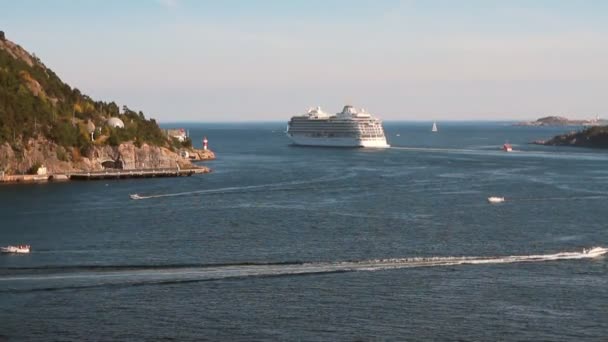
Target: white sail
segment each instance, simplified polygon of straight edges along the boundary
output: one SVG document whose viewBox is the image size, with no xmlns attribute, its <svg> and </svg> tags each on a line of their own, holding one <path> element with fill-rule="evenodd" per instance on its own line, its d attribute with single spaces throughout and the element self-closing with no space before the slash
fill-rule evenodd
<svg viewBox="0 0 608 342">
<path fill-rule="evenodd" d="M 433 122 L 432 128 L 432 132 L 438 132 L 438 128 L 437 127 L 436 122 Z"/>
</svg>

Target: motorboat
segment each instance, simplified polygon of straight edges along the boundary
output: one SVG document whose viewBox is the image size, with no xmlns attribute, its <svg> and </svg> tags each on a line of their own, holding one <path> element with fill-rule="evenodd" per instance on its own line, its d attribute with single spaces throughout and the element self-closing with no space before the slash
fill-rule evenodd
<svg viewBox="0 0 608 342">
<path fill-rule="evenodd" d="M 595 257 L 603 255 L 607 253 L 608 251 L 608 249 L 601 247 L 594 247 L 590 249 L 583 249 L 583 253 L 590 256 Z"/>
<path fill-rule="evenodd" d="M 30 253 L 30 245 L 16 245 L 18 246 L 8 245 L 10 246 L 0 247 L 0 252 L 5 253 L 17 253 L 21 254 Z"/>
<path fill-rule="evenodd" d="M 136 194 L 130 194 L 130 198 L 134 200 L 138 200 L 143 198 L 140 195 Z"/>
<path fill-rule="evenodd" d="M 509 143 L 505 143 L 502 148 L 505 152 L 511 152 L 513 151 L 512 147 Z"/>
<path fill-rule="evenodd" d="M 487 199 L 489 203 L 493 204 L 497 203 L 501 203 L 505 201 L 505 199 L 504 197 L 500 197 L 492 196 L 493 197 L 488 197 Z"/>
</svg>

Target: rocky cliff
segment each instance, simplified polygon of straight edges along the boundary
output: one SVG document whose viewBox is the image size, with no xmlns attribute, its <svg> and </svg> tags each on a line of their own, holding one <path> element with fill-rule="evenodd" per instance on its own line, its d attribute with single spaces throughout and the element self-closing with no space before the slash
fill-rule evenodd
<svg viewBox="0 0 608 342">
<path fill-rule="evenodd" d="M 167 148 L 145 144 L 138 147 L 131 143 L 123 143 L 117 146 L 93 146 L 83 155 L 75 148 L 65 148 L 43 138 L 29 139 L 28 144 L 12 146 L 7 143 L 0 145 L 0 171 L 9 174 L 21 174 L 35 171 L 38 166 L 44 165 L 50 174 L 84 171 L 97 171 L 110 168 L 131 169 L 147 169 L 170 168 L 201 168 L 201 166 L 193 165 L 190 158 L 185 158 Z M 209 151 L 197 160 L 214 159 L 213 153 Z"/>
</svg>

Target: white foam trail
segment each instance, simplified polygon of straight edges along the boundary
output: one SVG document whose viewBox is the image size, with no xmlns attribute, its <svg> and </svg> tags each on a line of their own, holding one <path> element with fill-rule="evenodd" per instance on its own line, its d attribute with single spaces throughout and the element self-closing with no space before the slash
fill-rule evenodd
<svg viewBox="0 0 608 342">
<path fill-rule="evenodd" d="M 407 147 L 391 146 L 391 149 L 403 150 L 408 151 L 434 152 L 460 152 L 471 153 L 484 152 L 484 150 L 463 149 L 445 148 L 441 148 L 419 147 Z"/>
<path fill-rule="evenodd" d="M 475 155 L 500 156 L 510 156 L 533 157 L 556 159 L 569 159 L 582 160 L 603 161 L 608 159 L 608 154 L 602 153 L 563 152 L 533 151 L 526 151 L 518 150 L 507 153 L 503 151 L 498 147 L 494 150 L 473 149 L 461 148 L 462 149 L 454 148 L 415 147 L 406 147 L 392 146 L 391 149 L 396 150 L 423 152 L 446 153 L 451 153 Z"/>
<path fill-rule="evenodd" d="M 219 280 L 219 279 L 270 276 L 298 275 L 342 272 L 375 271 L 391 269 L 465 265 L 480 265 L 573 260 L 597 258 L 608 253 L 608 248 L 595 247 L 581 252 L 561 252 L 553 254 L 525 255 L 490 257 L 427 257 L 384 259 L 327 263 L 281 264 L 217 266 L 177 268 L 162 268 L 135 270 L 113 271 L 102 271 L 98 270 L 49 274 L 16 275 L 0 276 L 0 283 L 15 283 L 39 281 L 41 286 L 50 286 L 65 287 L 65 283 L 52 285 L 54 281 L 68 281 L 79 286 L 98 286 L 135 283 L 139 284 L 188 281 Z"/>
<path fill-rule="evenodd" d="M 549 197 L 527 198 L 505 198 L 505 201 L 511 202 L 518 201 L 559 201 L 566 200 L 564 201 L 571 200 L 591 200 L 604 199 L 608 198 L 608 196 L 603 196 L 599 195 L 601 196 L 581 196 L 559 197 Z"/>
<path fill-rule="evenodd" d="M 282 187 L 288 186 L 310 184 L 328 182 L 342 180 L 356 176 L 352 173 L 331 177 L 322 177 L 317 179 L 272 183 L 255 185 L 245 186 L 226 187 L 222 188 L 200 190 L 184 192 L 152 195 L 148 195 L 146 196 L 137 194 L 137 200 L 168 197 L 185 196 L 185 195 L 204 194 L 229 193 L 268 188 L 271 189 L 278 189 Z"/>
<path fill-rule="evenodd" d="M 499 264 L 529 262 L 539 262 L 563 260 L 588 259 L 598 257 L 608 253 L 608 249 L 601 247 L 595 247 L 588 250 L 585 249 L 581 252 L 563 252 L 552 254 L 528 255 L 513 256 L 493 257 L 442 257 L 420 258 L 393 259 L 379 260 L 368 262 L 364 262 L 359 264 L 367 264 L 372 268 L 394 268 L 417 267 L 440 266 L 487 264 Z"/>
</svg>

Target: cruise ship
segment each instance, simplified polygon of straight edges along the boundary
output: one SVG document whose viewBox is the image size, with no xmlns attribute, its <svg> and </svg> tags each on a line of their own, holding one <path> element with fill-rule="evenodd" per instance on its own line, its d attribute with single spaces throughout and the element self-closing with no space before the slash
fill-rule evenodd
<svg viewBox="0 0 608 342">
<path fill-rule="evenodd" d="M 391 147 L 387 143 L 381 121 L 368 113 L 363 109 L 359 111 L 352 106 L 346 105 L 341 112 L 334 115 L 330 115 L 322 111 L 320 107 L 309 109 L 306 114 L 292 117 L 288 124 L 286 133 L 295 145 L 312 146 L 358 147 L 386 148 Z"/>
</svg>

